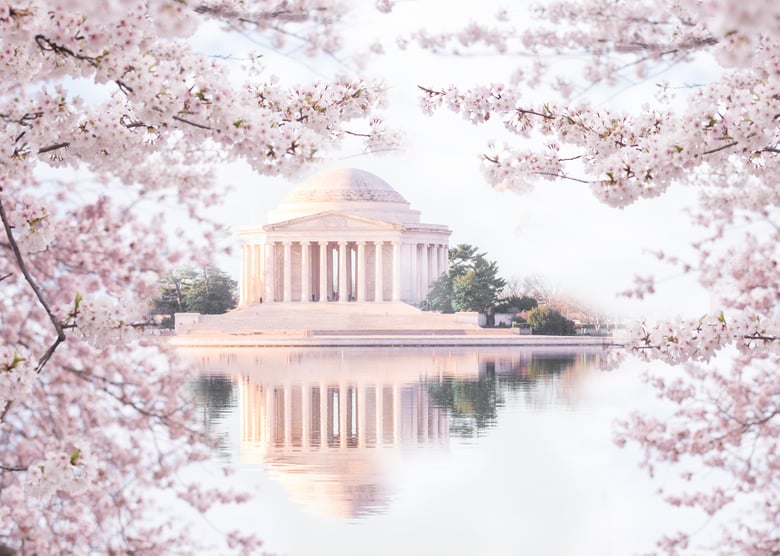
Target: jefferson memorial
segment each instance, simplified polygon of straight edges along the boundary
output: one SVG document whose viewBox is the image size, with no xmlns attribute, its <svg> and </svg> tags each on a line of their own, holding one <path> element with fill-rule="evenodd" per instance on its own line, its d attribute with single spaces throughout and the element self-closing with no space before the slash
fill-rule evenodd
<svg viewBox="0 0 780 556">
<path fill-rule="evenodd" d="M 385 181 L 373 174 L 359 169 L 335 169 L 316 175 L 302 183 L 285 198 L 276 210 L 268 212 L 268 224 L 240 229 L 241 248 L 240 307 L 261 303 L 402 302 L 418 305 L 426 298 L 432 282 L 447 270 L 450 229 L 443 225 L 421 223 L 419 211 L 412 210 L 409 203 Z"/>
</svg>

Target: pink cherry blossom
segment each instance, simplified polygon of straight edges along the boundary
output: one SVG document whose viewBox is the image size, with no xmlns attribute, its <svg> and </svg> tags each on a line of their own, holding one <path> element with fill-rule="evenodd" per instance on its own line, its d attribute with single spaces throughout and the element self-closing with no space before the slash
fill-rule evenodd
<svg viewBox="0 0 780 556">
<path fill-rule="evenodd" d="M 261 546 L 253 535 L 226 531 L 224 547 L 200 547 L 194 528 L 173 516 L 149 519 L 162 490 L 202 513 L 215 504 L 242 503 L 247 493 L 205 488 L 178 477 L 181 467 L 209 458 L 209 441 L 192 414 L 191 372 L 160 344 L 146 322 L 146 302 L 156 290 L 158 277 L 183 260 L 205 263 L 214 251 L 218 228 L 204 217 L 206 207 L 221 195 L 210 169 L 216 161 L 243 160 L 262 175 L 291 175 L 337 146 L 344 136 L 359 137 L 367 150 L 385 150 L 398 136 L 382 122 L 383 90 L 377 83 L 349 75 L 303 84 L 284 84 L 264 73 L 253 58 L 242 81 L 233 74 L 231 63 L 199 51 L 191 38 L 204 26 L 220 25 L 225 33 L 251 33 L 293 37 L 310 53 L 331 52 L 340 47 L 339 23 L 346 6 L 335 0 L 294 0 L 279 2 L 137 0 L 96 2 L 27 0 L 0 4 L 0 199 L 0 289 L 0 542 L 0 546 L 25 554 L 73 554 L 248 553 Z M 163 223 L 171 206 L 188 219 L 189 233 L 173 237 Z"/>
<path fill-rule="evenodd" d="M 650 384 L 672 408 L 670 417 L 635 414 L 618 425 L 617 443 L 635 442 L 644 451 L 643 466 L 652 476 L 658 467 L 671 464 L 692 487 L 690 491 L 663 493 L 669 503 L 700 508 L 707 516 L 727 512 L 719 539 L 702 545 L 691 531 L 673 533 L 658 542 L 663 554 L 766 554 L 779 552 L 780 478 L 780 385 L 777 371 L 780 366 L 780 189 L 777 184 L 780 167 L 780 4 L 771 1 L 699 0 L 615 3 L 605 0 L 544 2 L 527 21 L 506 13 L 496 20 L 469 23 L 456 31 L 435 34 L 423 30 L 408 37 L 421 47 L 438 52 L 491 48 L 495 53 L 537 60 L 518 67 L 506 84 L 432 88 L 420 83 L 422 111 L 450 110 L 474 125 L 500 120 L 506 133 L 486 146 L 482 162 L 485 177 L 496 188 L 522 192 L 542 180 L 569 180 L 587 185 L 602 202 L 617 208 L 664 193 L 671 188 L 692 187 L 699 191 L 699 202 L 690 215 L 707 233 L 693 246 L 698 260 L 664 259 L 685 273 L 693 273 L 710 292 L 714 307 L 703 308 L 701 315 L 664 322 L 643 322 L 633 331 L 629 347 L 637 358 L 667 362 L 668 370 L 649 378 Z M 660 81 L 656 93 L 617 102 L 599 102 L 595 91 L 611 91 L 614 84 L 647 80 L 655 68 L 693 67 L 705 82 L 678 86 Z M 641 298 L 655 292 L 654 276 L 642 276 L 626 294 Z M 571 55 L 581 61 L 574 72 L 566 60 Z M 711 484 L 713 474 L 723 480 Z"/>
</svg>

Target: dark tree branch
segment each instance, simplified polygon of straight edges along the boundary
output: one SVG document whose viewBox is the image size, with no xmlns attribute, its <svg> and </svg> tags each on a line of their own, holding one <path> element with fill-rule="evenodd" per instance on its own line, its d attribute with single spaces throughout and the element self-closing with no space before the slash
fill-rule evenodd
<svg viewBox="0 0 780 556">
<path fill-rule="evenodd" d="M 213 129 L 209 126 L 205 125 L 194 122 L 191 121 L 176 115 L 172 116 L 173 119 L 186 124 L 202 129 L 207 130 L 211 130 Z"/>
<path fill-rule="evenodd" d="M 555 117 L 551 114 L 544 114 L 533 110 L 523 109 L 518 108 L 515 112 L 519 115 L 532 115 L 540 117 L 546 119 L 552 119 Z"/>
<path fill-rule="evenodd" d="M 59 344 L 66 340 L 66 336 L 63 327 L 54 314 L 40 287 L 30 273 L 20 249 L 12 233 L 12 227 L 8 219 L 2 202 L 0 202 L 0 219 L 2 220 L 3 226 L 16 262 L 23 275 L 39 302 L 46 312 L 58 336 L 39 360 L 36 369 L 36 373 L 40 373 L 55 351 Z M 3 418 L 10 405 L 10 401 L 3 413 Z"/>
<path fill-rule="evenodd" d="M 68 142 L 57 143 L 46 147 L 43 147 L 38 150 L 38 154 L 42 154 L 60 149 L 69 147 L 70 143 Z"/>
<path fill-rule="evenodd" d="M 733 141 L 731 142 L 716 148 L 708 150 L 698 154 L 697 156 L 703 156 L 715 153 L 735 146 L 738 144 L 738 141 Z"/>
<path fill-rule="evenodd" d="M 99 62 L 98 58 L 77 53 L 65 46 L 58 44 L 41 34 L 35 35 L 35 40 L 39 48 L 43 51 L 48 51 L 53 52 L 56 54 L 69 56 L 80 61 L 85 61 L 94 67 L 98 66 Z"/>
<path fill-rule="evenodd" d="M 26 466 L 12 466 L 0 465 L 0 471 L 9 471 L 14 472 L 25 471 L 29 468 Z"/>
</svg>

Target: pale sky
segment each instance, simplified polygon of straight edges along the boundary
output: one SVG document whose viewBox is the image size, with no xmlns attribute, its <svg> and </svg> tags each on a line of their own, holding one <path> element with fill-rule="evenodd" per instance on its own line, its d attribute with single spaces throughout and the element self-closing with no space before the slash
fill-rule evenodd
<svg viewBox="0 0 780 556">
<path fill-rule="evenodd" d="M 478 128 L 444 110 L 429 118 L 418 110 L 417 84 L 436 87 L 454 83 L 466 84 L 504 80 L 520 59 L 502 60 L 495 57 L 436 56 L 414 50 L 401 52 L 393 48 L 394 37 L 405 24 L 415 28 L 436 12 L 441 2 L 401 2 L 388 20 L 370 13 L 355 16 L 346 40 L 382 42 L 389 54 L 371 59 L 366 74 L 382 76 L 388 86 L 387 126 L 402 130 L 405 140 L 401 150 L 377 155 L 366 155 L 350 145 L 320 166 L 294 180 L 260 177 L 240 164 L 219 170 L 219 180 L 236 188 L 212 215 L 234 229 L 267 222 L 267 213 L 306 176 L 331 167 L 349 166 L 371 171 L 388 182 L 420 213 L 423 222 L 448 225 L 452 231 L 450 244 L 467 243 L 476 245 L 498 263 L 502 277 L 509 279 L 534 274 L 544 275 L 554 284 L 608 310 L 619 310 L 639 316 L 701 315 L 709 309 L 709 300 L 689 277 L 679 277 L 676 269 L 659 263 L 646 250 L 663 250 L 680 255 L 690 254 L 689 239 L 697 234 L 681 209 L 695 200 L 690 191 L 673 191 L 658 199 L 641 201 L 621 211 L 599 204 L 584 184 L 540 182 L 530 194 L 493 191 L 480 174 L 480 157 L 489 141 L 498 130 Z M 264 57 L 269 72 L 279 75 L 282 82 L 329 78 L 344 67 L 330 59 L 296 61 L 295 54 L 288 58 Z M 614 292 L 631 288 L 634 275 L 654 272 L 659 282 L 658 295 L 641 303 L 616 299 Z M 212 43 L 202 39 L 204 52 L 213 49 L 239 56 L 245 45 Z M 633 102 L 641 88 L 625 86 L 622 94 L 606 97 L 608 103 Z M 239 273 L 238 256 L 219 263 L 235 276 Z M 655 86 L 651 77 L 642 93 Z M 371 37 L 379 29 L 383 36 Z M 554 63 L 572 64 L 566 59 Z"/>
</svg>

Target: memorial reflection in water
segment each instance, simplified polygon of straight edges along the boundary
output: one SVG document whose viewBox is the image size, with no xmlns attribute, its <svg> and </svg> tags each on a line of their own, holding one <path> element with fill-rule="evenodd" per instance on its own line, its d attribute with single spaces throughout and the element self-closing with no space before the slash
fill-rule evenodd
<svg viewBox="0 0 780 556">
<path fill-rule="evenodd" d="M 531 408 L 570 404 L 577 396 L 578 371 L 596 365 L 601 350 L 564 350 L 547 351 L 524 349 L 498 352 L 420 349 L 385 350 L 341 349 L 291 351 L 277 348 L 261 350 L 192 350 L 187 353 L 199 361 L 201 372 L 199 392 L 204 395 L 229 379 L 234 396 L 220 403 L 236 405 L 238 425 L 226 432 L 242 465 L 263 465 L 288 488 L 292 497 L 318 512 L 344 517 L 355 517 L 384 510 L 392 498 L 387 479 L 400 460 L 410 449 L 448 450 L 452 440 L 473 437 L 494 424 L 502 407 L 509 401 Z M 224 416 L 225 408 L 213 407 L 216 397 L 210 397 L 212 419 L 228 421 Z M 224 380 L 215 380 L 214 373 L 224 374 Z"/>
</svg>

